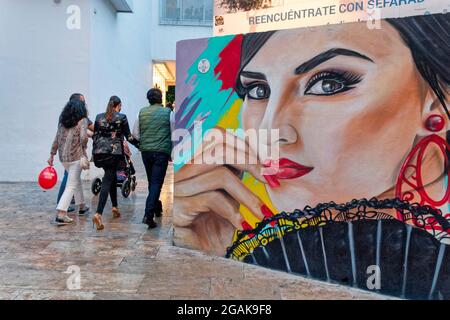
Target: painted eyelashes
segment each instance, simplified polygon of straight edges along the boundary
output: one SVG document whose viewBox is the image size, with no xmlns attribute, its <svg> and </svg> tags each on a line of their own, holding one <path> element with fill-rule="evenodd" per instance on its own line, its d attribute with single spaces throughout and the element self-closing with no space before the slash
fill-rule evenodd
<svg viewBox="0 0 450 320">
<path fill-rule="evenodd" d="M 321 96 L 332 95 L 351 90 L 354 86 L 362 81 L 362 77 L 361 75 L 346 71 L 323 71 L 314 75 L 307 83 L 304 95 L 312 95 Z M 244 83 L 245 94 L 249 99 L 256 100 L 264 100 L 270 98 L 271 89 L 267 82 L 256 81 L 246 85 Z"/>
<path fill-rule="evenodd" d="M 357 74 L 345 71 L 324 71 L 318 73 L 311 78 L 308 82 L 304 94 L 307 95 L 316 95 L 321 96 L 328 95 L 332 95 L 350 90 L 354 88 L 354 86 L 362 81 L 362 76 Z"/>
<path fill-rule="evenodd" d="M 245 95 L 250 99 L 255 100 L 264 100 L 269 98 L 271 93 L 270 86 L 265 82 L 254 82 L 246 86 L 244 86 L 245 91 Z"/>
</svg>

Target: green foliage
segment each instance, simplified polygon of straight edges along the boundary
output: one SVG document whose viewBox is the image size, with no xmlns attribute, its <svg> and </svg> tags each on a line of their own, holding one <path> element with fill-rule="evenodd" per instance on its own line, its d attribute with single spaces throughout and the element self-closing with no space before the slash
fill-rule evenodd
<svg viewBox="0 0 450 320">
<path fill-rule="evenodd" d="M 173 103 L 175 100 L 175 86 L 169 86 L 168 91 L 166 93 L 166 101 L 169 103 Z"/>
</svg>

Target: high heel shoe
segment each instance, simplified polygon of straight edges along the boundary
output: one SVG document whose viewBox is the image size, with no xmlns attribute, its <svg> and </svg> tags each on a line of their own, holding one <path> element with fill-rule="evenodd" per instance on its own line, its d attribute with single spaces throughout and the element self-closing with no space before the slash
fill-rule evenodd
<svg viewBox="0 0 450 320">
<path fill-rule="evenodd" d="M 101 219 L 97 213 L 96 216 L 95 214 L 92 220 L 93 222 L 93 227 L 96 226 L 97 231 L 100 231 L 104 229 L 104 225 L 102 223 Z"/>
<path fill-rule="evenodd" d="M 121 213 L 120 213 L 119 209 L 115 208 L 112 209 L 113 218 L 115 218 L 116 219 L 121 217 Z"/>
</svg>

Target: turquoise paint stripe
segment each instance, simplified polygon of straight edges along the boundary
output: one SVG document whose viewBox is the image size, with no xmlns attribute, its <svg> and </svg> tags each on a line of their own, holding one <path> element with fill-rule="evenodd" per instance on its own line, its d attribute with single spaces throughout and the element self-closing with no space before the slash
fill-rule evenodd
<svg viewBox="0 0 450 320">
<path fill-rule="evenodd" d="M 197 101 L 201 99 L 201 102 L 195 111 L 187 122 L 187 128 L 193 127 L 195 121 L 202 121 L 202 135 L 195 135 L 190 139 L 185 139 L 183 143 L 190 143 L 191 147 L 185 154 L 179 155 L 174 166 L 175 171 L 179 170 L 182 166 L 191 160 L 193 155 L 198 148 L 208 130 L 216 126 L 221 119 L 239 97 L 233 90 L 221 90 L 222 82 L 214 74 L 214 70 L 220 61 L 219 55 L 235 36 L 226 36 L 224 37 L 217 37 L 209 39 L 206 49 L 199 56 L 189 68 L 186 83 L 192 83 L 194 88 L 189 97 L 193 99 L 182 112 L 183 117 L 188 113 Z M 198 71 L 198 64 L 202 59 L 207 59 L 210 64 L 210 70 L 206 73 L 202 73 Z M 239 125 L 241 118 L 239 115 Z"/>
</svg>

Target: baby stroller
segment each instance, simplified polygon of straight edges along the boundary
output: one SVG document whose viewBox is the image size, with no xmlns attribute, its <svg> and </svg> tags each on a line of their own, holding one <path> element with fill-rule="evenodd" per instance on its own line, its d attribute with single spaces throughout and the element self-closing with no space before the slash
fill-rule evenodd
<svg viewBox="0 0 450 320">
<path fill-rule="evenodd" d="M 136 173 L 132 162 L 128 155 L 124 155 L 124 157 L 120 164 L 118 169 L 116 173 L 117 177 L 117 187 L 121 188 L 121 193 L 124 198 L 128 198 L 131 192 L 135 191 L 137 184 L 135 173 Z M 102 179 L 97 177 L 98 178 L 94 179 L 91 185 L 91 190 L 94 195 L 98 195 L 101 189 Z"/>
</svg>

